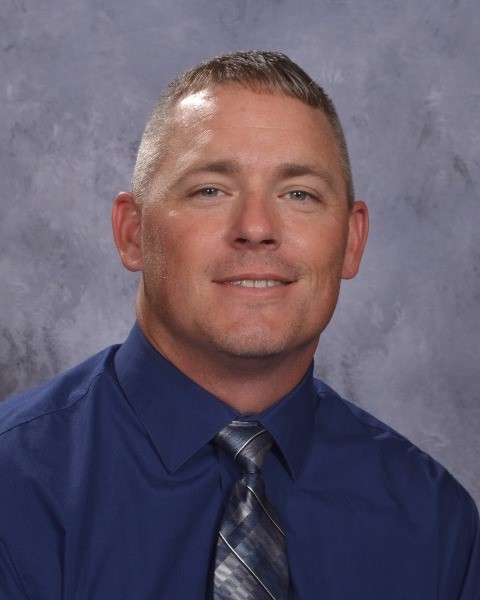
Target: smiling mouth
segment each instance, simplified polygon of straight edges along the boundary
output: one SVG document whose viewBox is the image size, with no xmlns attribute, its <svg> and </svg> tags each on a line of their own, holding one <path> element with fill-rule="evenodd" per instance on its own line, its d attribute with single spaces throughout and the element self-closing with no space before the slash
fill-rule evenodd
<svg viewBox="0 0 480 600">
<path fill-rule="evenodd" d="M 279 286 L 284 285 L 288 285 L 289 282 L 276 280 L 272 279 L 262 279 L 258 280 L 248 279 L 241 280 L 233 280 L 229 282 L 230 284 L 242 287 L 257 288 L 267 288 Z"/>
</svg>

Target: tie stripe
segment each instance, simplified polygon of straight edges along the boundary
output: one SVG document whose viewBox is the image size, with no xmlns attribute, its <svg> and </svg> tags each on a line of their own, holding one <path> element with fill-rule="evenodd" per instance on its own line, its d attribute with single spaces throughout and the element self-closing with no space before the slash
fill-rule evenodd
<svg viewBox="0 0 480 600">
<path fill-rule="evenodd" d="M 218 533 L 220 537 L 224 543 L 228 548 L 244 566 L 255 579 L 263 588 L 272 599 L 275 600 L 275 598 L 265 586 L 255 573 L 235 550 L 228 542 L 225 538 L 221 532 Z"/>
<path fill-rule="evenodd" d="M 259 436 L 267 432 L 265 431 L 267 430 L 261 430 L 263 431 L 259 431 L 250 437 L 239 449 L 235 454 L 233 458 L 235 461 L 239 455 L 246 450 L 247 446 L 255 439 Z"/>
<path fill-rule="evenodd" d="M 254 495 L 262 509 L 273 524 L 284 537 L 285 537 L 285 533 L 279 525 L 274 519 L 269 512 L 255 492 L 250 486 L 246 485 L 247 489 L 249 489 L 253 495 Z"/>
<path fill-rule="evenodd" d="M 238 464 L 243 472 L 234 486 L 220 528 L 217 544 L 214 583 L 214 600 L 286 600 L 288 596 L 288 570 L 285 551 L 285 536 L 278 522 L 278 516 L 266 497 L 261 472 L 265 455 L 274 443 L 269 433 L 257 423 L 234 421 L 217 435 L 215 440 Z"/>
</svg>

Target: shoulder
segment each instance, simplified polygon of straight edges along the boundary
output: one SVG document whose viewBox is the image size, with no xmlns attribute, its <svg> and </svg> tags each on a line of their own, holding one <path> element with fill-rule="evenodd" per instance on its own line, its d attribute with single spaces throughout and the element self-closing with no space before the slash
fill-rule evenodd
<svg viewBox="0 0 480 600">
<path fill-rule="evenodd" d="M 111 346 L 89 358 L 80 364 L 49 381 L 37 387 L 12 397 L 0 403 L 0 438 L 6 433 L 23 425 L 46 416 L 55 414 L 71 407 L 87 396 L 98 380 L 103 378 L 112 379 L 114 371 L 113 366 L 113 358 L 119 346 Z"/>
<path fill-rule="evenodd" d="M 402 435 L 361 408 L 342 398 L 323 382 L 316 380 L 317 405 L 314 441 L 314 465 L 310 470 L 316 478 L 322 477 L 322 496 L 334 498 L 336 510 L 344 509 L 344 518 L 354 515 L 355 528 L 360 530 L 365 523 L 364 535 L 374 531 L 375 535 L 389 539 L 389 547 L 406 549 L 415 558 L 416 564 L 426 567 L 422 557 L 429 556 L 430 569 L 438 575 L 438 588 L 441 592 L 441 598 L 457 598 L 461 589 L 461 598 L 477 598 L 480 581 L 480 532 L 478 510 L 471 496 L 443 466 Z"/>
<path fill-rule="evenodd" d="M 334 430 L 336 426 L 349 433 L 358 436 L 359 440 L 372 440 L 388 443 L 392 442 L 397 443 L 399 448 L 421 452 L 417 447 L 410 443 L 408 439 L 393 428 L 357 405 L 343 398 L 334 390 L 321 380 L 313 379 L 319 403 L 320 414 L 328 417 L 328 421 Z"/>
<path fill-rule="evenodd" d="M 397 501 L 404 500 L 413 510 L 438 512 L 439 518 L 443 518 L 455 508 L 462 507 L 462 511 L 471 520 L 479 517 L 472 498 L 450 472 L 431 456 L 411 442 L 407 438 L 360 407 L 344 399 L 321 380 L 315 380 L 315 387 L 319 401 L 317 413 L 318 427 L 321 439 L 335 440 L 338 453 L 351 462 L 353 469 L 360 473 L 371 487 L 379 485 L 395 492 Z"/>
<path fill-rule="evenodd" d="M 35 388 L 8 399 L 0 405 L 0 478 L 6 485 L 0 485 L 0 504 L 16 507 L 19 503 L 19 498 L 34 511 L 33 506 L 40 506 L 38 495 L 44 490 L 58 498 L 72 497 L 76 483 L 85 477 L 85 473 L 92 473 L 103 447 L 101 442 L 107 438 L 111 444 L 117 434 L 114 426 L 116 414 L 128 409 L 115 375 L 113 361 L 117 347 L 110 347 L 61 375 Z"/>
<path fill-rule="evenodd" d="M 343 398 L 324 382 L 318 379 L 313 379 L 318 399 L 318 413 L 323 423 L 332 433 L 340 430 L 348 436 L 352 436 L 357 439 L 359 443 L 366 441 L 398 442 L 399 447 L 413 449 L 420 451 L 403 436 L 391 427 L 378 419 L 357 405 Z"/>
</svg>

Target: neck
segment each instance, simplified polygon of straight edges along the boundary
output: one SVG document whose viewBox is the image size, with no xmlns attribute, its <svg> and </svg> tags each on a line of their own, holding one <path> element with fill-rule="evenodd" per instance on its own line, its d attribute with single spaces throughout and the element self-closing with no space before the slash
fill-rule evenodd
<svg viewBox="0 0 480 600">
<path fill-rule="evenodd" d="M 186 375 L 218 398 L 230 406 L 240 414 L 258 413 L 273 405 L 292 390 L 300 381 L 309 367 L 310 361 L 300 365 L 294 365 L 292 361 L 279 358 L 275 360 L 271 359 L 262 361 L 235 357 L 234 360 L 223 360 L 223 365 L 216 361 L 214 368 L 209 368 L 210 364 L 205 366 L 200 373 L 198 369 L 189 369 L 189 365 L 184 363 L 180 368 Z"/>
<path fill-rule="evenodd" d="M 137 318 L 144 334 L 154 348 L 193 381 L 233 408 L 238 414 L 258 413 L 273 405 L 292 390 L 301 380 L 310 366 L 316 346 L 316 342 L 300 351 L 264 357 L 231 356 L 217 349 L 209 350 L 204 348 L 201 352 L 190 346 L 172 343 L 164 331 L 158 332 L 143 319 L 141 314 L 137 314 Z"/>
</svg>

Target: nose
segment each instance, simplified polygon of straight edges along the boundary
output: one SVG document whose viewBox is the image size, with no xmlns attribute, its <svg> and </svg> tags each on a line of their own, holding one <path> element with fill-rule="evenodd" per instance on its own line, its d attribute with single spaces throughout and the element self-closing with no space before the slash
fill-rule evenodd
<svg viewBox="0 0 480 600">
<path fill-rule="evenodd" d="M 280 216 L 274 200 L 267 195 L 259 194 L 249 194 L 244 197 L 240 198 L 235 210 L 230 234 L 232 242 L 237 248 L 250 249 L 266 249 L 271 250 L 277 248 L 281 243 L 281 229 Z"/>
</svg>

